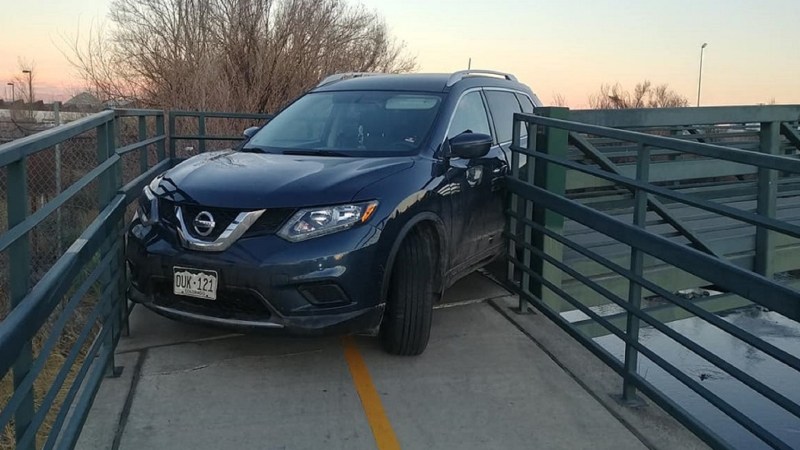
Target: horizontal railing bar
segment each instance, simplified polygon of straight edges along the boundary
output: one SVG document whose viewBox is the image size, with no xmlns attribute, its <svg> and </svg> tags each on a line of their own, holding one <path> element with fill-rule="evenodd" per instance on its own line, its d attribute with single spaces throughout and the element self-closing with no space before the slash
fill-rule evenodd
<svg viewBox="0 0 800 450">
<path fill-rule="evenodd" d="M 145 140 L 127 145 L 116 149 L 115 153 L 118 155 L 123 155 L 128 153 L 157 143 L 166 140 L 166 135 L 159 135 Z"/>
<path fill-rule="evenodd" d="M 511 178 L 507 178 L 507 184 L 512 192 L 528 199 L 535 199 L 537 204 L 585 225 L 591 226 L 601 233 L 614 238 L 623 243 L 637 248 L 670 264 L 680 267 L 692 267 L 694 275 L 700 277 L 752 301 L 782 314 L 793 320 L 800 321 L 800 297 L 797 292 L 775 283 L 771 280 L 689 247 L 675 243 L 663 237 L 650 234 L 646 231 L 605 215 L 585 206 L 570 201 L 539 187 Z"/>
<path fill-rule="evenodd" d="M 170 137 L 173 140 L 243 140 L 246 138 L 243 136 L 232 136 L 210 135 L 174 135 Z"/>
<path fill-rule="evenodd" d="M 165 114 L 163 110 L 153 109 L 138 109 L 134 108 L 130 109 L 122 108 L 114 108 L 113 110 L 117 117 L 139 117 L 143 116 L 148 117 L 163 117 Z"/>
<path fill-rule="evenodd" d="M 531 114 L 515 113 L 514 118 L 529 123 L 571 131 L 595 135 L 600 135 L 626 141 L 637 142 L 648 146 L 671 149 L 699 155 L 767 168 L 800 174 L 800 160 L 784 156 L 766 154 L 717 145 L 685 141 L 671 138 L 630 131 L 550 118 Z"/>
<path fill-rule="evenodd" d="M 637 374 L 632 374 L 634 382 L 641 391 L 682 424 L 692 431 L 705 442 L 714 448 L 733 449 L 733 447 L 725 441 L 716 433 L 711 430 L 703 423 L 699 421 L 673 400 L 665 395 L 646 380 Z M 550 320 L 570 336 L 581 344 L 620 376 L 626 375 L 621 362 L 595 341 L 587 338 L 556 312 L 529 293 L 512 284 L 511 289 L 535 307 Z"/>
<path fill-rule="evenodd" d="M 113 329 L 109 326 L 104 326 L 93 343 L 88 355 L 94 356 L 89 363 L 83 365 L 79 374 L 81 380 L 85 379 L 89 370 L 93 368 L 93 372 L 89 378 L 84 389 L 77 383 L 73 383 L 65 398 L 65 402 L 72 403 L 76 395 L 81 394 L 75 405 L 66 429 L 57 434 L 53 432 L 49 435 L 44 447 L 48 449 L 54 446 L 58 437 L 62 435 L 68 440 L 59 448 L 73 449 L 80 434 L 80 430 L 88 415 L 89 410 L 100 385 L 109 363 L 114 352 L 114 348 L 105 348 L 105 342 L 108 335 Z M 53 429 L 60 429 L 67 418 L 69 410 L 61 409 L 53 425 Z M 113 304 L 108 317 L 118 317 L 121 303 Z"/>
<path fill-rule="evenodd" d="M 525 224 L 544 234 L 562 244 L 574 250 L 620 275 L 635 282 L 644 288 L 664 298 L 674 305 L 682 308 L 736 338 L 761 351 L 796 371 L 800 371 L 800 359 L 752 334 L 736 326 L 701 308 L 696 304 L 667 291 L 654 283 L 640 276 L 602 256 L 548 229 L 537 224 L 522 216 L 509 213 Z"/>
<path fill-rule="evenodd" d="M 520 245 L 529 250 L 538 257 L 546 261 L 560 270 L 583 283 L 618 306 L 624 309 L 627 313 L 632 314 L 692 352 L 731 375 L 736 379 L 793 415 L 800 418 L 800 406 L 758 380 L 709 351 L 700 345 L 679 333 L 640 309 L 632 307 L 627 301 L 555 258 L 536 248 L 515 235 L 508 236 Z M 605 324 L 618 330 L 608 318 L 604 316 Z"/>
<path fill-rule="evenodd" d="M 56 377 L 51 384 L 37 412 L 34 416 L 25 433 L 18 443 L 19 448 L 28 448 L 23 444 L 35 437 L 39 428 L 44 421 L 49 411 L 44 405 L 51 405 L 62 387 L 73 364 L 80 354 L 80 349 L 89 337 L 92 330 L 103 311 L 108 308 L 104 299 L 115 289 L 120 276 L 119 272 L 115 276 L 101 294 L 101 299 L 93 308 L 76 341 L 62 365 Z M 82 365 L 90 365 L 94 362 L 90 352 Z M 82 378 L 76 377 L 73 381 L 73 387 L 81 384 Z M 111 328 L 108 322 L 104 321 L 102 329 Z M 61 409 L 68 409 L 69 403 L 64 402 Z M 98 338 L 95 343 L 103 340 Z M 113 304 L 111 310 L 115 309 Z"/>
<path fill-rule="evenodd" d="M 115 164 L 119 160 L 119 156 L 112 156 L 89 172 L 24 220 L 0 236 L 0 252 L 4 251 L 11 245 L 19 239 L 24 236 L 54 212 L 77 194 Z"/>
<path fill-rule="evenodd" d="M 112 223 L 120 217 L 126 204 L 124 195 L 116 195 L 79 237 L 30 291 L 16 307 L 12 309 L 0 324 L 0 376 L 6 374 L 17 358 L 20 350 L 36 333 L 49 317 L 55 305 L 68 289 L 71 281 L 81 269 L 85 261 L 96 252 Z"/>
<path fill-rule="evenodd" d="M 696 316 L 710 323 L 723 331 L 772 357 L 795 370 L 800 372 L 800 359 L 752 334 L 738 327 L 699 307 L 695 304 L 664 289 L 652 282 L 644 278 L 600 255 L 552 231 L 521 216 L 515 215 L 518 220 L 540 232 L 624 277 L 635 282 L 644 288 L 664 298 L 673 304 L 686 310 Z"/>
<path fill-rule="evenodd" d="M 566 160 L 539 152 L 530 152 L 521 148 L 512 148 L 512 150 L 538 159 L 542 159 L 552 163 L 607 180 L 630 188 L 637 189 L 682 203 L 755 225 L 795 237 L 800 238 L 800 227 L 777 219 L 763 216 L 752 212 L 748 212 L 722 204 L 711 202 L 669 189 L 619 175 L 582 164 Z"/>
<path fill-rule="evenodd" d="M 750 418 L 739 411 L 727 402 L 691 378 L 650 349 L 607 322 L 604 318 L 548 280 L 509 255 L 510 261 L 524 271 L 585 314 L 605 327 L 618 338 L 633 347 L 643 355 L 712 405 L 763 441 L 776 448 L 790 450 L 790 447 Z"/>
<path fill-rule="evenodd" d="M 247 119 L 270 119 L 274 117 L 274 114 L 258 113 L 238 113 L 216 112 L 183 111 L 169 111 L 169 115 L 176 117 L 195 117 L 218 118 Z"/>
<path fill-rule="evenodd" d="M 16 387 L 13 395 L 8 401 L 0 412 L 0 429 L 3 429 L 12 418 L 13 414 L 32 387 L 39 374 L 44 367 L 53 348 L 60 341 L 60 335 L 73 313 L 84 297 L 106 269 L 109 262 L 114 255 L 113 251 L 120 250 L 118 241 L 103 259 L 97 265 L 72 296 L 54 324 L 46 341 L 22 382 Z M 91 322 L 91 315 L 86 321 Z M 40 404 L 45 405 L 44 400 Z"/>
<path fill-rule="evenodd" d="M 615 110 L 570 110 L 570 118 L 575 121 L 609 127 L 631 127 L 652 128 L 676 126 L 689 127 L 700 125 L 739 124 L 759 124 L 763 122 L 790 122 L 797 121 L 800 116 L 800 105 L 772 105 L 767 107 L 759 106 L 731 106 L 688 108 L 658 108 Z"/>
<path fill-rule="evenodd" d="M 112 121 L 114 116 L 113 111 L 107 110 L 81 119 L 28 136 L 14 140 L 5 144 L 0 145 L 0 167 L 10 164 L 30 155 L 93 129 L 100 125 Z"/>
</svg>

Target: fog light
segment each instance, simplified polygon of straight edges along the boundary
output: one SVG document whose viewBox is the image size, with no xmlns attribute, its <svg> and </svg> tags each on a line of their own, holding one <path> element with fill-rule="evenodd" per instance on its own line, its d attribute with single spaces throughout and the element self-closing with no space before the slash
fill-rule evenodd
<svg viewBox="0 0 800 450">
<path fill-rule="evenodd" d="M 312 304 L 322 306 L 328 306 L 349 303 L 349 300 L 346 295 L 338 285 L 328 283 L 330 284 L 322 284 L 306 285 L 299 288 L 299 292 Z"/>
</svg>

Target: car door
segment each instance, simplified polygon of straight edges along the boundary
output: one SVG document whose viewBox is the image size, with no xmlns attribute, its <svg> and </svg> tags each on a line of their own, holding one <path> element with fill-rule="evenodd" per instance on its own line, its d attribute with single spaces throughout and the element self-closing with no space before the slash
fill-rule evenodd
<svg viewBox="0 0 800 450">
<path fill-rule="evenodd" d="M 451 233 L 450 258 L 452 271 L 457 272 L 468 268 L 491 255 L 494 248 L 501 244 L 501 234 L 495 231 L 490 232 L 486 225 L 486 215 L 496 217 L 503 214 L 502 189 L 502 179 L 508 167 L 502 148 L 496 142 L 485 157 L 468 160 L 454 157 L 450 159 L 448 171 L 449 188 L 448 197 L 451 208 Z M 464 132 L 471 132 L 493 135 L 484 99 L 481 90 L 471 90 L 462 96 L 453 113 L 447 135 L 447 140 Z"/>
</svg>

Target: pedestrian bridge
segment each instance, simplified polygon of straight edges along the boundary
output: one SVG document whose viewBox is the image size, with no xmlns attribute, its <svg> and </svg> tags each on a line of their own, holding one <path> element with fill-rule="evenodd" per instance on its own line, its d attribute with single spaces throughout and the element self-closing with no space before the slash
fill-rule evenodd
<svg viewBox="0 0 800 450">
<path fill-rule="evenodd" d="M 508 258 L 453 285 L 436 311 L 429 350 L 418 358 L 392 357 L 379 352 L 373 339 L 361 337 L 298 339 L 231 334 L 168 321 L 127 303 L 122 231 L 138 194 L 150 179 L 183 158 L 239 139 L 235 132 L 270 117 L 254 114 L 110 110 L 0 146 L 0 188 L 6 209 L 0 229 L 0 408 L 0 448 L 699 448 L 796 448 L 800 446 L 800 396 L 794 386 L 800 367 L 800 350 L 778 339 L 775 330 L 800 336 L 800 195 L 800 105 L 612 111 L 572 111 L 562 108 L 539 108 L 534 115 L 516 114 L 508 178 Z"/>
</svg>

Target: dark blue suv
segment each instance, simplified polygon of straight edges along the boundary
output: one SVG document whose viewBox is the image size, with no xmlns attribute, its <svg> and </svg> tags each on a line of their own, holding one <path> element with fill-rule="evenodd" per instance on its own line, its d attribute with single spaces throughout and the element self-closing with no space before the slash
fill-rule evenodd
<svg viewBox="0 0 800 450">
<path fill-rule="evenodd" d="M 237 148 L 194 156 L 154 179 L 140 197 L 138 211 L 128 230 L 126 251 L 131 273 L 130 298 L 169 318 L 247 330 L 278 330 L 301 334 L 362 332 L 380 336 L 386 350 L 396 354 L 420 354 L 427 345 L 433 307 L 447 286 L 503 254 L 504 195 L 503 178 L 509 167 L 514 112 L 532 112 L 539 102 L 535 95 L 512 75 L 486 71 L 463 71 L 452 74 L 414 75 L 343 74 L 330 77 L 286 108 L 264 126 L 245 131 L 248 140 Z"/>
</svg>

